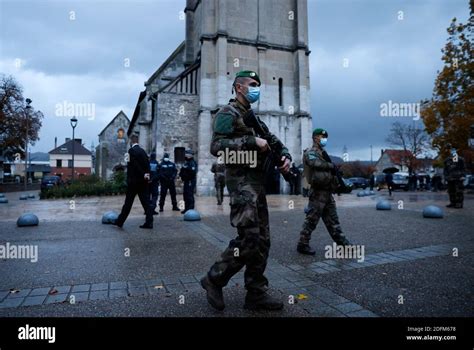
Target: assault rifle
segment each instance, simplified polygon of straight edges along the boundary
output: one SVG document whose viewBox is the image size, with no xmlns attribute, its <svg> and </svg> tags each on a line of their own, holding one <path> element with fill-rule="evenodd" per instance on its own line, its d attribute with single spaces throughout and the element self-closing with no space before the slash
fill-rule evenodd
<svg viewBox="0 0 474 350">
<path fill-rule="evenodd" d="M 281 158 L 281 152 L 284 146 L 278 139 L 271 134 L 266 124 L 261 121 L 260 118 L 255 115 L 252 109 L 251 109 L 243 116 L 243 120 L 246 126 L 252 128 L 255 132 L 258 137 L 265 139 L 270 147 L 270 149 L 264 163 L 264 167 L 263 167 L 266 177 L 272 176 L 275 166 L 279 167 L 283 165 Z M 282 175 L 287 182 L 291 182 L 291 175 L 289 171 L 285 174 L 281 172 Z M 291 156 L 288 155 L 287 157 L 291 162 Z"/>
</svg>

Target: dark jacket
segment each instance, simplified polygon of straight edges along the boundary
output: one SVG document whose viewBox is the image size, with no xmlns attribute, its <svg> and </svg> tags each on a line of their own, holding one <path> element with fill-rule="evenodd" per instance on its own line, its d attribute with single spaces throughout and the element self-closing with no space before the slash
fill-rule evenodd
<svg viewBox="0 0 474 350">
<path fill-rule="evenodd" d="M 135 145 L 128 150 L 129 157 L 129 161 L 127 167 L 127 184 L 130 185 L 140 186 L 146 184 L 146 180 L 144 178 L 145 173 L 150 173 L 150 166 L 147 154 L 139 145 Z"/>
<path fill-rule="evenodd" d="M 176 164 L 170 161 L 164 161 L 164 160 L 160 162 L 159 169 L 159 175 L 160 181 L 165 182 L 174 181 L 176 177 L 177 173 Z"/>
<path fill-rule="evenodd" d="M 453 159 L 453 157 L 449 157 L 445 160 L 444 165 L 444 176 L 446 181 L 457 181 L 466 176 L 466 172 L 464 160 L 462 157 L 458 156 L 456 160 Z"/>
<path fill-rule="evenodd" d="M 179 173 L 180 178 L 184 181 L 192 181 L 196 179 L 197 169 L 197 163 L 192 159 L 190 160 L 186 160 L 180 171 L 180 175 Z"/>
</svg>

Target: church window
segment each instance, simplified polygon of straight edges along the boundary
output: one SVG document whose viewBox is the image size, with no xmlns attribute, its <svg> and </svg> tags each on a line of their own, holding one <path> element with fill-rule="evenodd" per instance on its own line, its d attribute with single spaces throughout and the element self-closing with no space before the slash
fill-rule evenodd
<svg viewBox="0 0 474 350">
<path fill-rule="evenodd" d="M 282 107 L 283 105 L 283 79 L 281 78 L 278 79 L 279 89 L 279 106 Z"/>
</svg>

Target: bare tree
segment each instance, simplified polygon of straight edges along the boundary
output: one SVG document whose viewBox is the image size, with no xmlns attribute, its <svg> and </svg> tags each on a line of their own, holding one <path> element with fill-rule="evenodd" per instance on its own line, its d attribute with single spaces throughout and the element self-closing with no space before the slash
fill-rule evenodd
<svg viewBox="0 0 474 350">
<path fill-rule="evenodd" d="M 399 147 L 403 150 L 405 155 L 402 161 L 407 166 L 411 174 L 416 167 L 417 160 L 416 158 L 430 149 L 430 139 L 427 133 L 423 130 L 411 124 L 403 124 L 399 122 L 393 123 L 386 141 L 393 146 Z"/>
</svg>

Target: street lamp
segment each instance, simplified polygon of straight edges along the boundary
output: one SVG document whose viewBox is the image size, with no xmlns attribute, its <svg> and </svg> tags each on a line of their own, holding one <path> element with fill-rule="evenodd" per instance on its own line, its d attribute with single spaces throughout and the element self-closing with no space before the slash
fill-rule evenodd
<svg viewBox="0 0 474 350">
<path fill-rule="evenodd" d="M 72 138 L 72 173 L 71 184 L 74 180 L 74 165 L 75 147 L 75 128 L 77 125 L 78 121 L 76 117 L 74 117 L 70 119 L 70 123 L 72 127 L 73 131 Z"/>
<path fill-rule="evenodd" d="M 27 177 L 28 173 L 27 172 L 27 164 L 28 144 L 28 121 L 29 115 L 31 108 L 30 104 L 32 103 L 32 99 L 27 98 L 26 101 L 27 104 L 26 109 L 25 118 L 26 122 L 25 135 L 25 172 L 24 183 L 25 191 L 27 191 Z"/>
</svg>

